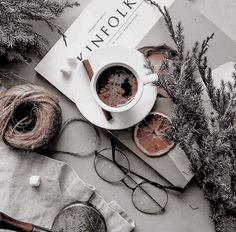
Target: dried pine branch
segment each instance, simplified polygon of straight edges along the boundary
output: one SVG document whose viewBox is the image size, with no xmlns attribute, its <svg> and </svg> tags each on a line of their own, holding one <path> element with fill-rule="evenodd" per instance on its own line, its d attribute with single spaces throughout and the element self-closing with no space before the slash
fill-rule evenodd
<svg viewBox="0 0 236 232">
<path fill-rule="evenodd" d="M 212 210 L 212 219 L 215 223 L 216 231 L 223 232 L 232 232 L 236 231 L 236 137 L 235 121 L 236 101 L 235 97 L 236 77 L 236 71 L 233 75 L 233 82 L 221 83 L 221 87 L 217 88 L 214 84 L 211 69 L 208 65 L 208 59 L 206 55 L 209 45 L 209 41 L 213 38 L 214 34 L 206 38 L 201 45 L 200 50 L 198 41 L 194 46 L 191 51 L 184 53 L 184 43 L 183 28 L 180 28 L 180 22 L 175 30 L 170 15 L 166 8 L 162 9 L 155 1 L 148 0 L 146 1 L 158 8 L 164 18 L 168 30 L 176 46 L 180 58 L 178 62 L 174 61 L 164 63 L 168 73 L 160 76 L 160 80 L 158 84 L 167 92 L 174 104 L 174 108 L 171 117 L 174 128 L 172 135 L 173 139 L 180 144 L 180 146 L 185 152 L 191 163 L 191 169 L 195 175 L 197 183 L 202 189 L 207 200 L 208 200 Z M 202 89 L 206 89 L 211 101 L 213 107 L 216 111 L 218 115 L 208 117 L 202 101 Z M 201 80 L 197 79 L 200 75 Z"/>
<path fill-rule="evenodd" d="M 165 6 L 163 10 L 159 5 L 159 4 L 152 0 L 146 0 L 146 2 L 151 3 L 149 4 L 153 5 L 158 8 L 158 9 L 163 16 L 166 26 L 170 34 L 170 35 L 174 42 L 176 46 L 179 58 L 179 59 L 183 59 L 184 47 L 184 41 L 183 28 L 181 22 L 178 23 L 176 30 L 174 30 L 172 22 L 172 19 L 166 7 Z"/>
<path fill-rule="evenodd" d="M 215 87 L 213 81 L 211 68 L 208 65 L 208 59 L 206 55 L 209 45 L 209 41 L 214 37 L 214 32 L 211 36 L 207 37 L 207 39 L 202 42 L 201 48 L 198 53 L 198 44 L 196 44 L 195 49 L 197 54 L 195 58 L 197 63 L 199 72 L 202 79 L 206 87 L 207 92 L 212 104 L 213 108 L 218 112 L 219 116 L 218 121 L 219 119 L 219 126 L 223 127 L 227 127 L 234 124 L 235 118 L 235 107 L 236 83 L 234 79 L 234 83 L 230 81 L 226 83 L 222 80 L 220 88 Z M 233 77 L 236 76 L 234 72 Z"/>
<path fill-rule="evenodd" d="M 29 54 L 34 53 L 39 56 L 43 54 L 47 50 L 48 42 L 43 36 L 39 34 L 34 30 L 32 25 L 32 21 L 40 21 L 44 22 L 53 30 L 55 29 L 63 38 L 65 41 L 65 36 L 62 31 L 61 27 L 54 22 L 55 18 L 59 16 L 63 11 L 64 9 L 69 7 L 78 6 L 78 2 L 71 3 L 67 1 L 63 3 L 58 2 L 51 0 L 1 0 L 0 3 L 0 57 L 4 58 L 8 61 L 30 62 Z"/>
</svg>

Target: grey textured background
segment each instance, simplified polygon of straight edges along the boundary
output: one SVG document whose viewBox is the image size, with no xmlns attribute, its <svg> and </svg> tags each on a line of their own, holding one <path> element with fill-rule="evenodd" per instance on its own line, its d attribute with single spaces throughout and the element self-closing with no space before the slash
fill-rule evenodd
<svg viewBox="0 0 236 232">
<path fill-rule="evenodd" d="M 133 206 L 130 200 L 131 191 L 122 185 L 113 185 L 106 183 L 99 179 L 94 171 L 93 164 L 93 155 L 85 158 L 68 156 L 61 154 L 56 154 L 55 158 L 69 162 L 82 178 L 87 182 L 96 186 L 98 191 L 102 194 L 107 201 L 114 199 L 118 201 L 122 207 L 126 209 L 128 213 L 136 222 L 137 227 L 135 231 L 140 232 L 156 232 L 160 231 L 171 232 L 214 232 L 214 227 L 210 217 L 210 210 L 208 204 L 204 199 L 201 191 L 197 186 L 193 185 L 187 189 L 185 193 L 181 195 L 172 194 L 170 200 L 167 211 L 164 215 L 156 216 L 145 215 L 138 212 Z M 236 0 L 188 0 L 198 9 L 232 38 L 236 41 Z M 79 113 L 74 104 L 67 99 L 45 80 L 37 76 L 33 68 L 39 62 L 39 58 L 35 58 L 30 65 L 19 64 L 15 65 L 8 65 L 4 67 L 16 71 L 25 78 L 34 83 L 42 85 L 59 95 L 62 108 L 63 108 L 63 118 L 76 117 Z M 84 136 L 83 140 L 79 133 L 80 129 L 80 125 L 71 125 L 61 138 L 59 145 L 65 149 L 79 150 L 78 146 L 84 142 L 89 146 L 90 141 Z M 90 2 L 87 0 L 80 0 L 81 6 L 78 8 L 66 10 L 65 13 L 56 21 L 66 29 L 87 5 Z M 59 37 L 56 33 L 51 32 L 44 24 L 38 23 L 35 26 L 39 33 L 46 34 L 51 46 L 56 42 Z M 135 164 L 140 166 L 144 171 L 147 167 L 142 163 L 136 159 Z M 103 139 L 101 147 L 107 144 L 107 140 Z M 155 173 L 151 173 L 152 176 L 158 181 L 158 178 Z M 194 211 L 190 206 L 199 208 Z M 80 139 L 78 143 L 78 136 Z M 129 156 L 133 159 L 132 155 Z"/>
</svg>

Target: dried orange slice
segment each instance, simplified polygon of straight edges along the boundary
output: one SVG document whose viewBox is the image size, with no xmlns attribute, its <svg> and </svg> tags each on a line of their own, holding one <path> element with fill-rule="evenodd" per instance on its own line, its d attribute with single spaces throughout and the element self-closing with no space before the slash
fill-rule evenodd
<svg viewBox="0 0 236 232">
<path fill-rule="evenodd" d="M 134 130 L 134 140 L 138 148 L 142 151 L 149 156 L 160 156 L 168 152 L 174 145 L 174 141 L 172 141 L 166 136 L 169 131 L 171 130 L 172 126 L 172 124 L 170 120 L 165 114 L 158 112 L 151 112 L 139 123 L 136 126 Z"/>
</svg>

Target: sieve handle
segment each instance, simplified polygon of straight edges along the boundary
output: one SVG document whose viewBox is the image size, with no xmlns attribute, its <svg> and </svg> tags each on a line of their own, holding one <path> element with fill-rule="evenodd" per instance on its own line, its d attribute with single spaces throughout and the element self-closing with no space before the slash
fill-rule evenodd
<svg viewBox="0 0 236 232">
<path fill-rule="evenodd" d="M 16 231 L 23 232 L 32 232 L 34 228 L 34 225 L 29 223 L 23 222 L 12 218 L 5 214 L 1 212 L 0 213 L 0 229 L 4 229 Z"/>
</svg>

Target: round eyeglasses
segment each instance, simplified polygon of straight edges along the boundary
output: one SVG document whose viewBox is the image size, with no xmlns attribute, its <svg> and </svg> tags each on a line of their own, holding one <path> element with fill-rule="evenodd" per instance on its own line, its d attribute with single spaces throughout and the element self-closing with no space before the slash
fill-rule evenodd
<svg viewBox="0 0 236 232">
<path fill-rule="evenodd" d="M 165 187 L 157 183 L 145 180 L 143 180 L 138 184 L 135 178 L 134 180 L 133 173 L 130 169 L 130 164 L 128 159 L 126 155 L 121 151 L 117 149 L 107 148 L 95 152 L 94 167 L 97 174 L 104 180 L 111 183 L 123 182 L 128 188 L 132 190 L 131 198 L 135 208 L 144 213 L 149 214 L 157 214 L 165 211 L 165 208 L 168 202 L 168 195 Z"/>
</svg>

